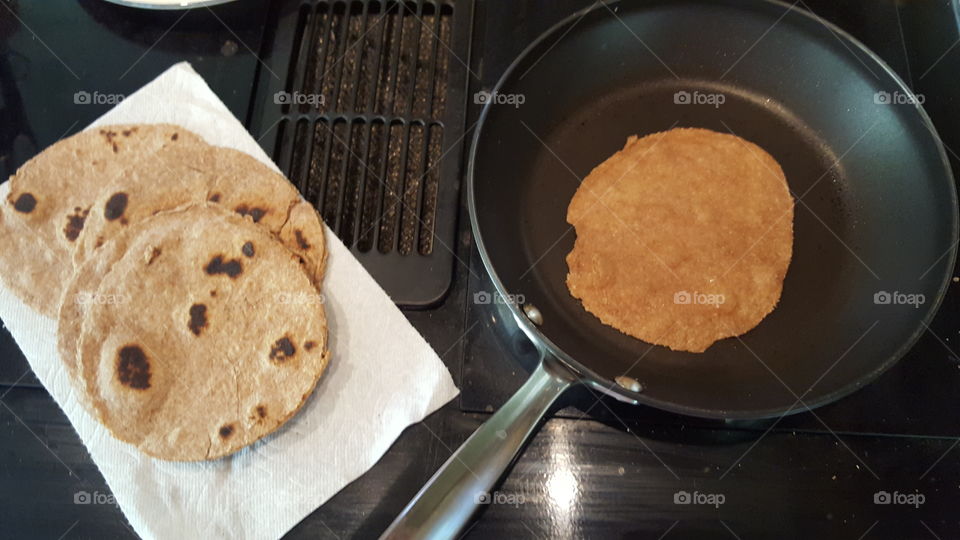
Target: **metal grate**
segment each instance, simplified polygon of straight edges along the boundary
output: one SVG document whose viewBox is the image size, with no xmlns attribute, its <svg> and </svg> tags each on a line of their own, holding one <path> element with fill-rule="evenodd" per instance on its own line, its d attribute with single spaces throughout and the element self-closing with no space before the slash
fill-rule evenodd
<svg viewBox="0 0 960 540">
<path fill-rule="evenodd" d="M 253 103 L 251 129 L 307 199 L 314 204 L 333 231 L 348 246 L 399 305 L 426 307 L 439 301 L 451 285 L 456 215 L 459 201 L 460 163 L 463 147 L 469 49 L 473 0 L 278 0 L 262 55 L 266 62 L 258 81 L 258 99 Z"/>
<path fill-rule="evenodd" d="M 444 130 L 441 120 L 446 106 L 450 59 L 448 45 L 452 28 L 453 6 L 446 4 L 403 2 L 323 2 L 301 7 L 300 41 L 289 73 L 283 114 L 314 115 L 318 117 L 283 121 L 276 153 L 292 179 L 346 245 L 364 253 L 376 248 L 382 253 L 429 255 L 433 252 L 439 169 Z"/>
</svg>

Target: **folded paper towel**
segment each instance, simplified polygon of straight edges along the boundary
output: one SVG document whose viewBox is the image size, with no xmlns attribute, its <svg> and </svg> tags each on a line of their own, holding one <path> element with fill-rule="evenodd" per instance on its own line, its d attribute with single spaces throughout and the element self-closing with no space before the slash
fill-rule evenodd
<svg viewBox="0 0 960 540">
<path fill-rule="evenodd" d="M 351 253 L 328 228 L 329 257 L 323 290 L 328 319 L 331 365 L 301 411 L 276 433 L 228 458 L 204 463 L 164 462 L 147 457 L 128 444 L 118 441 L 81 407 L 64 370 L 56 348 L 56 320 L 37 314 L 0 284 L 0 317 L 26 356 L 34 372 L 68 416 L 111 489 L 116 501 L 137 533 L 146 538 L 278 538 L 349 483 L 373 466 L 408 425 L 420 421 L 459 393 L 443 363 Z M 184 126 L 213 144 L 243 151 L 276 169 L 275 165 L 197 73 L 186 62 L 173 66 L 89 126 L 123 123 L 170 123 Z M 0 186 L 0 198 L 9 193 L 9 182 Z"/>
</svg>

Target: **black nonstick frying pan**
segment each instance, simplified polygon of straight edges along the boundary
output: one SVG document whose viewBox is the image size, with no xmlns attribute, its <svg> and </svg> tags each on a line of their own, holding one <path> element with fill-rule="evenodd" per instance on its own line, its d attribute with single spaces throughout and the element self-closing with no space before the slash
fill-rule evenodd
<svg viewBox="0 0 960 540">
<path fill-rule="evenodd" d="M 523 302 L 505 306 L 543 356 L 529 381 L 451 457 L 384 535 L 391 538 L 451 537 L 460 531 L 518 453 L 550 404 L 572 384 L 586 384 L 623 400 L 693 416 L 729 419 L 774 417 L 823 405 L 863 387 L 896 362 L 925 330 L 945 291 L 955 263 L 958 221 L 956 189 L 941 143 L 916 97 L 887 65 L 849 35 L 801 9 L 770 0 L 665 0 L 593 6 L 566 19 L 529 46 L 507 70 L 485 105 L 472 147 L 468 169 L 469 208 L 477 246 L 501 299 L 523 298 Z M 565 258 L 576 236 L 564 217 L 571 198 L 585 174 L 620 148 L 628 136 L 663 131 L 675 127 L 701 127 L 735 134 L 761 146 L 781 163 L 795 200 L 794 251 L 779 306 L 750 333 L 718 342 L 701 354 L 676 352 L 636 340 L 600 323 L 567 292 Z"/>
</svg>

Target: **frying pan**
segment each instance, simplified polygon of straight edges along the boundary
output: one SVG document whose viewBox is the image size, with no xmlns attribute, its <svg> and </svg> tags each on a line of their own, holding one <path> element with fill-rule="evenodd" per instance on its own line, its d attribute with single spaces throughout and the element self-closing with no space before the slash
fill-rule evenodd
<svg viewBox="0 0 960 540">
<path fill-rule="evenodd" d="M 830 403 L 869 383 L 896 362 L 915 343 L 937 310 L 954 266 L 958 233 L 957 194 L 943 147 L 919 101 L 891 69 L 850 35 L 805 11 L 775 1 L 667 0 L 592 6 L 565 19 L 533 43 L 509 67 L 487 100 L 472 144 L 467 177 L 470 217 L 479 252 L 500 300 L 543 357 L 526 384 L 447 461 L 383 535 L 388 538 L 452 537 L 461 530 L 517 455 L 555 399 L 572 385 L 585 384 L 622 400 L 692 416 L 726 419 L 753 419 L 780 416 Z M 781 164 L 795 200 L 794 252 L 778 307 L 750 333 L 718 342 L 699 355 L 648 345 L 602 324 L 567 292 L 565 258 L 576 236 L 565 218 L 568 203 L 585 174 L 620 148 L 628 136 L 663 131 L 674 127 L 701 127 L 734 134 L 760 145 Z"/>
</svg>

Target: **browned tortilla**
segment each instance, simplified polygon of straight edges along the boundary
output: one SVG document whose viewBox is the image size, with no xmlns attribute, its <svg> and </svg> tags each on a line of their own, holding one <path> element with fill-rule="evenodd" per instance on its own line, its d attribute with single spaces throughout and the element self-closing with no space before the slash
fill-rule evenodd
<svg viewBox="0 0 960 540">
<path fill-rule="evenodd" d="M 328 364 L 326 317 L 322 302 L 287 303 L 285 297 L 310 297 L 318 294 L 299 258 L 262 227 L 213 203 L 158 214 L 142 221 L 104 246 L 100 256 L 115 258 L 96 289 L 93 301 L 86 300 L 83 310 L 62 313 L 67 317 L 83 316 L 75 361 L 85 393 L 85 404 L 92 405 L 97 417 L 114 435 L 156 458 L 181 461 L 212 459 L 235 452 L 277 429 L 302 406 Z M 83 268 L 97 267 L 95 258 Z"/>
<path fill-rule="evenodd" d="M 793 231 L 793 202 L 781 166 L 759 146 L 735 136 L 702 129 L 683 128 L 627 140 L 625 147 L 595 168 L 584 180 L 570 203 L 567 219 L 575 228 L 577 237 L 573 251 L 569 252 L 567 284 L 572 295 L 582 301 L 584 307 L 603 322 L 633 337 L 679 351 L 702 352 L 717 340 L 747 333 L 777 306 L 792 253 Z"/>
</svg>

